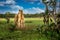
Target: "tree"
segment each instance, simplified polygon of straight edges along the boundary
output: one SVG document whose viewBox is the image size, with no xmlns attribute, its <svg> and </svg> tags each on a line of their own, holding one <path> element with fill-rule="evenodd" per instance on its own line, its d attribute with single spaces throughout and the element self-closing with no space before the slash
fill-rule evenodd
<svg viewBox="0 0 60 40">
<path fill-rule="evenodd" d="M 53 16 L 55 25 L 57 25 L 56 18 L 56 8 L 57 0 L 50 0 L 50 7 L 52 8 L 53 12 Z"/>
<path fill-rule="evenodd" d="M 44 24 L 46 21 L 46 26 L 48 24 L 49 26 L 49 18 L 48 9 L 48 5 L 49 1 L 45 0 L 43 0 L 41 1 L 45 4 L 46 8 L 44 16 L 44 21 L 45 19 Z"/>
<path fill-rule="evenodd" d="M 7 21 L 8 24 L 10 20 L 10 12 L 6 12 L 5 15 L 5 17 Z"/>
</svg>

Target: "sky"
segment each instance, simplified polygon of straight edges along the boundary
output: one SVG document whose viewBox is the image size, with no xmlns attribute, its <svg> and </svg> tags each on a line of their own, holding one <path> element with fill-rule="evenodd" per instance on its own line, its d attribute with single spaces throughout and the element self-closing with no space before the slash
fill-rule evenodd
<svg viewBox="0 0 60 40">
<path fill-rule="evenodd" d="M 2 13 L 3 14 L 7 12 L 15 13 L 19 13 L 18 12 L 20 8 L 21 11 L 22 9 L 25 14 L 29 13 L 32 14 L 37 13 L 41 13 L 45 11 L 45 6 L 42 2 L 41 0 L 0 0 L 0 15 Z"/>
</svg>

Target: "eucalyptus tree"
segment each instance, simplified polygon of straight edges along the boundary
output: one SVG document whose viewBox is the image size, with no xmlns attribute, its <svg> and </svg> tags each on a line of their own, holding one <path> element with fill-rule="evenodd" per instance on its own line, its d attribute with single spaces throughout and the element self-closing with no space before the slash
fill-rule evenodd
<svg viewBox="0 0 60 40">
<path fill-rule="evenodd" d="M 50 0 L 50 5 L 49 3 L 50 7 L 51 9 L 52 7 L 53 13 L 53 17 L 55 25 L 57 25 L 56 18 L 56 8 L 57 0 Z"/>
<path fill-rule="evenodd" d="M 46 8 L 45 11 L 44 19 L 46 23 L 46 25 L 49 25 L 49 12 L 48 8 L 49 4 L 49 0 L 42 0 L 42 1 L 45 5 Z"/>
</svg>

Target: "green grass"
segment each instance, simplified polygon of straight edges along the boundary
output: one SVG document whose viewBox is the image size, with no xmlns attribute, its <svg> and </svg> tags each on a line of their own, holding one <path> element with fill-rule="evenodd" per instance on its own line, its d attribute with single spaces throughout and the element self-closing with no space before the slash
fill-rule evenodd
<svg viewBox="0 0 60 40">
<path fill-rule="evenodd" d="M 14 18 L 12 18 L 11 17 L 10 22 L 11 23 L 7 24 L 5 19 L 3 18 L 4 19 L 0 19 L 0 40 L 49 40 L 45 37 L 41 36 L 41 35 L 37 30 L 36 28 L 43 25 L 43 18 L 25 18 L 25 25 L 27 25 L 28 30 L 20 31 L 22 30 L 16 30 L 18 31 L 14 30 L 14 31 L 9 30 L 9 28 L 15 26 L 14 23 Z M 30 29 L 32 30 L 29 30 Z M 33 29 L 34 29 L 34 30 L 33 31 Z"/>
</svg>

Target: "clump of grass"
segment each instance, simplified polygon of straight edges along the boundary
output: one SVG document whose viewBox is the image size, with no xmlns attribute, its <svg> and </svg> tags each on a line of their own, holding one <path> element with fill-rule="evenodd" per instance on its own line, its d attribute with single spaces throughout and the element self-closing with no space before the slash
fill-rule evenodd
<svg viewBox="0 0 60 40">
<path fill-rule="evenodd" d="M 25 23 L 32 23 L 32 21 L 25 21 Z"/>
</svg>

